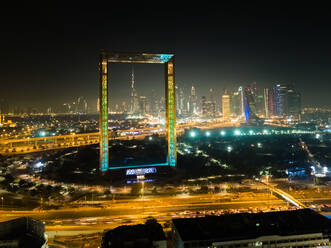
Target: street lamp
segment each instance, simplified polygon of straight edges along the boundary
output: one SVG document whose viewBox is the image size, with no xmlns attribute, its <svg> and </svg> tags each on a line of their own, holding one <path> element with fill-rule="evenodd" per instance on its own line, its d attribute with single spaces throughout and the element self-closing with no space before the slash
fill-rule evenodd
<svg viewBox="0 0 331 248">
<path fill-rule="evenodd" d="M 236 136 L 240 135 L 241 134 L 240 130 L 235 130 L 234 133 Z"/>
</svg>

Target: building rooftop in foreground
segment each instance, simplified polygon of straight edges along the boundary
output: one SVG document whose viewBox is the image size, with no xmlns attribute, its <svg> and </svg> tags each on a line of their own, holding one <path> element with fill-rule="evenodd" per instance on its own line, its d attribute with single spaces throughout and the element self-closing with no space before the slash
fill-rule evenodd
<svg viewBox="0 0 331 248">
<path fill-rule="evenodd" d="M 111 230 L 104 233 L 102 241 L 102 248 L 148 248 L 166 248 L 167 243 L 166 238 L 161 225 L 153 220 L 152 221 L 148 221 L 144 224 L 132 225 L 125 225 L 117 227 Z"/>
<path fill-rule="evenodd" d="M 303 210 L 286 211 L 257 213 L 253 214 L 249 213 L 244 213 L 215 216 L 210 216 L 202 218 L 173 219 L 174 232 L 179 236 L 182 242 L 196 240 L 202 240 L 215 242 L 219 242 L 237 240 L 243 240 L 256 239 L 263 236 L 271 236 L 275 235 L 282 236 L 300 235 L 305 234 L 318 233 L 329 234 L 331 230 L 331 220 L 324 216 L 310 209 L 301 209 Z"/>
<path fill-rule="evenodd" d="M 45 236 L 45 226 L 43 222 L 33 219 L 29 217 L 23 217 L 4 222 L 0 222 L 0 247 L 47 247 L 47 236 Z"/>
</svg>

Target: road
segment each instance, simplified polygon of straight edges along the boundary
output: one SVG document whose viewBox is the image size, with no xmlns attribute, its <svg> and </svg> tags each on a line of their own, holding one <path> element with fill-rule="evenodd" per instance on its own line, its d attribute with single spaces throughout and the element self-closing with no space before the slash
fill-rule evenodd
<svg viewBox="0 0 331 248">
<path fill-rule="evenodd" d="M 105 201 L 101 203 L 101 207 L 85 207 L 79 203 L 69 208 L 59 210 L 41 211 L 0 211 L 0 221 L 3 221 L 24 216 L 29 216 L 42 221 L 46 222 L 46 229 L 50 235 L 60 231 L 96 231 L 115 227 L 119 225 L 126 224 L 142 223 L 149 216 L 156 218 L 159 222 L 163 223 L 173 218 L 194 216 L 196 212 L 215 211 L 220 214 L 226 211 L 234 212 L 239 210 L 246 211 L 250 208 L 254 209 L 258 208 L 264 210 L 271 208 L 286 208 L 287 206 L 285 202 L 267 193 L 262 193 L 251 195 L 244 194 L 234 199 L 232 194 L 221 193 L 219 194 L 202 194 L 190 196 L 189 195 L 167 196 L 148 196 L 141 198 L 127 200 Z"/>
<path fill-rule="evenodd" d="M 294 205 L 301 208 L 308 208 L 302 202 L 295 198 L 291 195 L 287 193 L 282 190 L 275 187 L 271 185 L 266 182 L 264 182 L 260 181 L 261 185 L 262 184 L 270 190 L 280 196 L 285 200 Z"/>
<path fill-rule="evenodd" d="M 23 154 L 42 151 L 51 150 L 61 149 L 65 148 L 74 147 L 84 146 L 99 143 L 99 132 L 95 132 L 93 133 L 73 134 L 57 136 L 43 137 L 32 138 L 32 137 L 17 139 L 10 139 L 0 140 L 0 154 L 4 155 Z M 121 130 L 117 132 L 118 137 L 113 137 L 110 134 L 110 139 L 142 139 L 148 136 L 152 135 L 156 133 L 161 135 L 165 133 L 165 127 L 154 127 L 152 128 L 133 129 L 125 130 Z M 177 135 L 182 134 L 186 128 L 190 128 L 194 127 L 198 128 L 207 129 L 234 126 L 238 125 L 240 123 L 232 122 L 219 122 L 203 123 L 191 122 L 193 123 L 178 124 L 176 130 Z"/>
<path fill-rule="evenodd" d="M 46 232 L 52 243 L 54 239 L 64 238 L 77 235 L 82 234 L 101 233 L 105 230 L 114 228 L 120 225 L 128 225 L 142 223 L 150 216 L 158 220 L 159 223 L 166 224 L 173 218 L 183 218 L 197 216 L 203 216 L 206 214 L 213 214 L 217 215 L 227 213 L 270 211 L 293 209 L 297 208 L 290 205 L 285 201 L 268 192 L 261 192 L 237 192 L 229 193 L 225 192 L 210 194 L 211 193 L 189 195 L 187 194 L 179 194 L 174 196 L 164 195 L 149 195 L 137 198 L 117 200 L 95 201 L 87 201 L 75 202 L 63 209 L 56 210 L 14 211 L 0 211 L 0 221 L 4 221 L 24 216 L 28 216 L 45 222 L 46 226 Z M 304 201 L 313 204 L 318 203 L 321 199 L 308 198 Z M 100 239 L 100 234 L 97 238 Z"/>
</svg>

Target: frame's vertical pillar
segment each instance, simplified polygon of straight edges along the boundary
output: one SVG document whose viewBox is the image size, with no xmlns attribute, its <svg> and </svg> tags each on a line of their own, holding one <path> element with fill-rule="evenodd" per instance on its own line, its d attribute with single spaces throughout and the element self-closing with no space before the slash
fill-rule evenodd
<svg viewBox="0 0 331 248">
<path fill-rule="evenodd" d="M 99 67 L 100 65 L 100 89 L 99 98 L 100 96 L 99 105 L 100 103 L 99 109 L 100 113 L 99 114 L 99 118 L 100 147 L 100 163 L 99 168 L 102 173 L 108 170 L 109 163 L 108 146 L 108 73 L 107 71 L 108 67 L 108 63 L 107 56 L 103 53 L 101 53 L 100 58 Z"/>
<path fill-rule="evenodd" d="M 165 92 L 166 96 L 166 131 L 168 143 L 168 156 L 167 158 L 169 166 L 175 167 L 177 158 L 176 149 L 176 116 L 175 93 L 175 79 L 174 60 L 173 56 L 165 65 L 165 77 L 166 83 L 165 81 L 166 88 Z"/>
</svg>

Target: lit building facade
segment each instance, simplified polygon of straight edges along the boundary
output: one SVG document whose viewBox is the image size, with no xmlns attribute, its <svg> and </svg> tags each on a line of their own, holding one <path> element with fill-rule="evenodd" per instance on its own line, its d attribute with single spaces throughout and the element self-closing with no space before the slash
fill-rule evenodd
<svg viewBox="0 0 331 248">
<path fill-rule="evenodd" d="M 231 96 L 230 107 L 231 105 L 231 114 L 237 117 L 241 116 L 242 111 L 241 108 L 241 96 L 239 92 L 237 91 L 235 91 Z"/>
<path fill-rule="evenodd" d="M 222 111 L 223 119 L 225 120 L 229 120 L 230 118 L 230 95 L 226 94 L 223 94 L 222 97 Z"/>
</svg>

